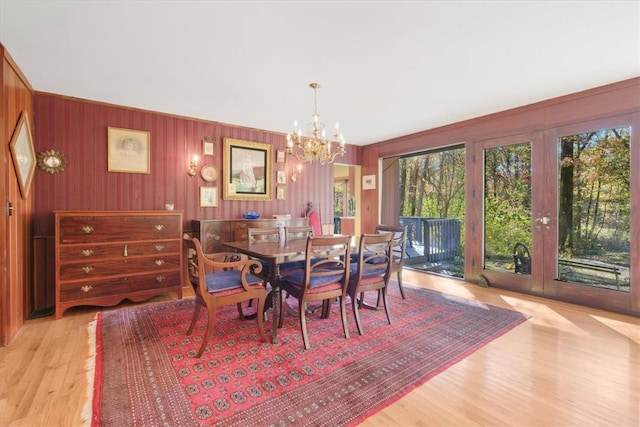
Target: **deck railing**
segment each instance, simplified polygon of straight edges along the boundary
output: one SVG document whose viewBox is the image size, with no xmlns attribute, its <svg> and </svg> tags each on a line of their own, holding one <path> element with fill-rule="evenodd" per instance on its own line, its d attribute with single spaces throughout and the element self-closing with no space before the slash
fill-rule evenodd
<svg viewBox="0 0 640 427">
<path fill-rule="evenodd" d="M 412 217 L 400 217 L 399 221 L 401 225 L 407 225 L 408 237 L 408 244 L 410 247 L 413 242 L 424 247 L 424 255 L 429 262 L 448 260 L 460 255 L 461 245 L 461 223 L 460 219 L 438 218 Z"/>
</svg>

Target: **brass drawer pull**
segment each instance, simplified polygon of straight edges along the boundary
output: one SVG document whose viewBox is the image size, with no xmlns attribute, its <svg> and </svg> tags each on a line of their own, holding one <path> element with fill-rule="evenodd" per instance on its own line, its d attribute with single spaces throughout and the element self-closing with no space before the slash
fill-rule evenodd
<svg viewBox="0 0 640 427">
<path fill-rule="evenodd" d="M 164 276 L 156 276 L 155 280 L 159 283 L 164 281 L 167 278 Z"/>
<path fill-rule="evenodd" d="M 163 266 L 161 265 L 165 264 L 165 261 L 161 259 L 159 259 L 155 261 L 155 264 L 159 266 Z"/>
<path fill-rule="evenodd" d="M 155 227 L 157 231 L 163 231 L 165 227 L 163 224 L 156 224 Z"/>
<path fill-rule="evenodd" d="M 82 227 L 82 231 L 87 234 L 89 234 L 93 232 L 94 231 L 94 227 L 90 226 L 87 225 L 87 226 Z"/>
<path fill-rule="evenodd" d="M 87 274 L 93 271 L 94 269 L 93 267 L 89 266 L 86 266 L 82 267 L 82 270 Z"/>
<path fill-rule="evenodd" d="M 94 288 L 90 285 L 85 285 L 80 288 L 82 290 L 80 291 L 87 293 L 89 292 Z"/>
<path fill-rule="evenodd" d="M 90 249 L 84 249 L 86 250 L 82 250 L 81 254 L 86 257 L 93 255 L 94 251 Z"/>
<path fill-rule="evenodd" d="M 155 246 L 156 251 L 160 252 L 164 250 L 166 246 L 159 244 Z"/>
</svg>

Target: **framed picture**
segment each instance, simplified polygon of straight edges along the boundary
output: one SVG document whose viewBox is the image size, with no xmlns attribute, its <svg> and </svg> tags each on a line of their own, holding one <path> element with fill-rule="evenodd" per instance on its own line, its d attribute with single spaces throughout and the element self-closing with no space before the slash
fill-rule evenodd
<svg viewBox="0 0 640 427">
<path fill-rule="evenodd" d="M 200 187 L 200 207 L 218 207 L 218 187 Z"/>
<path fill-rule="evenodd" d="M 36 160 L 29 120 L 26 110 L 21 113 L 9 145 L 22 199 L 26 199 L 28 194 L 35 169 Z"/>
<path fill-rule="evenodd" d="M 214 150 L 215 146 L 213 141 L 203 140 L 203 155 L 213 156 L 215 155 L 215 151 Z"/>
<path fill-rule="evenodd" d="M 108 127 L 108 172 L 137 173 L 150 174 L 150 132 L 137 130 L 124 129 L 112 127 Z"/>
<path fill-rule="evenodd" d="M 277 184 L 286 184 L 286 172 L 284 171 L 279 171 L 281 170 L 277 171 Z"/>
<path fill-rule="evenodd" d="M 376 189 L 376 176 L 374 175 L 366 175 L 362 177 L 362 189 L 365 190 L 372 190 Z"/>
<path fill-rule="evenodd" d="M 277 150 L 276 155 L 276 162 L 279 163 L 285 163 L 286 161 L 286 152 L 283 150 Z"/>
<path fill-rule="evenodd" d="M 201 169 L 200 173 L 203 180 L 207 182 L 214 182 L 218 177 L 218 172 L 216 167 L 212 165 L 206 165 L 201 168 Z"/>
<path fill-rule="evenodd" d="M 277 186 L 276 193 L 276 199 L 279 200 L 286 200 L 286 187 L 282 186 Z"/>
<path fill-rule="evenodd" d="M 225 138 L 223 156 L 223 199 L 228 200 L 242 200 L 265 201 L 272 200 L 272 148 L 270 144 L 246 141 L 229 138 Z"/>
</svg>

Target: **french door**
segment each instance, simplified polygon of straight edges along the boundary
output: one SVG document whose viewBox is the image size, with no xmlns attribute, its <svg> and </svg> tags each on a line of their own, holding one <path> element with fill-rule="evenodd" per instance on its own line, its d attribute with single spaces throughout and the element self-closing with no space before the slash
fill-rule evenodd
<svg viewBox="0 0 640 427">
<path fill-rule="evenodd" d="M 606 120 L 592 121 L 530 134 L 520 135 L 476 143 L 473 149 L 473 208 L 471 212 L 473 227 L 471 275 L 490 285 L 616 311 L 640 313 L 640 293 L 633 280 L 638 276 L 638 204 L 631 196 L 633 188 L 638 189 L 638 136 L 632 132 L 637 117 L 626 116 Z"/>
</svg>

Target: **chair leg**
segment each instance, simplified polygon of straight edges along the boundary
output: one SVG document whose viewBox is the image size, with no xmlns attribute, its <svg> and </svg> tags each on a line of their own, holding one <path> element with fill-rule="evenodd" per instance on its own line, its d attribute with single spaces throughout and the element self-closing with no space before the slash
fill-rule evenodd
<svg viewBox="0 0 640 427">
<path fill-rule="evenodd" d="M 214 309 L 212 310 L 208 310 L 208 321 L 206 331 L 204 336 L 203 341 L 197 356 L 199 358 L 201 357 L 206 347 L 209 340 L 211 331 L 212 331 L 216 316 L 216 310 Z"/>
<path fill-rule="evenodd" d="M 332 301 L 328 299 L 322 301 L 322 304 L 321 319 L 325 319 L 329 317 L 330 314 L 331 304 Z"/>
<path fill-rule="evenodd" d="M 239 303 L 237 303 L 237 308 L 240 318 L 240 320 L 244 321 L 245 319 L 245 317 L 243 311 L 242 305 L 239 301 Z"/>
<path fill-rule="evenodd" d="M 346 298 L 345 296 L 341 296 L 340 298 L 339 296 L 340 301 L 340 305 L 342 321 L 345 338 L 347 339 L 350 337 L 347 319 L 346 308 Z"/>
<path fill-rule="evenodd" d="M 399 269 L 397 272 L 397 276 L 398 280 L 399 288 L 401 295 L 402 299 L 406 299 L 403 287 L 402 278 L 402 269 Z"/>
<path fill-rule="evenodd" d="M 301 301 L 300 300 L 299 307 L 299 314 L 301 330 L 303 340 L 304 348 L 308 350 L 310 349 L 309 341 L 307 332 L 305 308 L 306 304 Z"/>
<path fill-rule="evenodd" d="M 196 297 L 196 305 L 190 326 L 187 332 L 187 335 L 191 335 L 191 333 L 192 333 L 196 323 L 199 316 L 200 311 L 203 305 L 198 297 Z"/>
<path fill-rule="evenodd" d="M 388 322 L 388 325 L 392 323 L 390 315 L 388 300 L 387 295 L 387 288 L 386 286 L 380 290 L 382 295 L 382 299 L 384 308 Z"/>
<path fill-rule="evenodd" d="M 363 330 L 360 319 L 358 306 L 359 307 L 360 306 L 362 301 L 364 298 L 364 293 L 360 293 L 360 300 L 357 299 L 355 292 L 352 298 L 351 297 L 352 307 L 352 311 L 353 311 L 356 324 L 358 331 L 360 335 L 363 335 Z"/>
<path fill-rule="evenodd" d="M 265 298 L 258 298 L 258 306 L 257 308 L 258 312 L 257 319 L 259 334 L 262 341 L 265 342 L 266 340 L 266 336 L 264 330 L 264 315 L 260 314 L 264 312 Z"/>
</svg>

